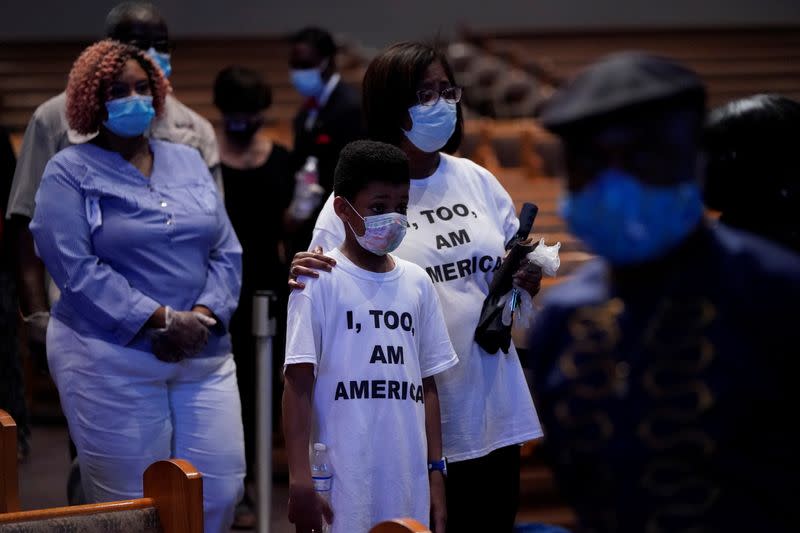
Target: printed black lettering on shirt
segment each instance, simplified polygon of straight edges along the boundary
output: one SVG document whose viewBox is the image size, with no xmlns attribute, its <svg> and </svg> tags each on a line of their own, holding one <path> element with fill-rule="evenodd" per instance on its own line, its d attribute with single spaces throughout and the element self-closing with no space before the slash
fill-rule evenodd
<svg viewBox="0 0 800 533">
<path fill-rule="evenodd" d="M 396 365 L 400 364 L 404 364 L 404 352 L 402 346 L 386 346 L 385 352 L 382 345 L 374 346 L 370 360 L 370 364 L 380 363 L 385 364 L 392 364 Z"/>
<path fill-rule="evenodd" d="M 471 214 L 474 218 L 478 218 L 476 213 L 467 206 L 463 204 L 455 204 L 451 206 L 439 206 L 433 209 L 419 211 L 419 214 L 425 218 L 429 224 L 433 224 L 437 221 L 450 221 L 456 216 L 463 218 L 467 218 Z"/>
<path fill-rule="evenodd" d="M 372 399 L 409 400 L 419 403 L 424 403 L 424 398 L 421 393 L 422 387 L 406 381 L 388 380 L 383 379 L 365 380 L 356 379 L 348 381 L 338 381 L 334 395 L 334 401 L 345 400 Z M 370 309 L 362 311 L 347 310 L 344 315 L 346 329 L 359 334 L 362 328 L 359 320 L 363 320 L 365 328 L 379 330 L 384 329 L 392 331 L 400 331 L 409 333 L 411 337 L 415 336 L 414 316 L 410 312 L 387 309 Z M 374 345 L 369 353 L 368 364 L 395 365 L 405 365 L 405 347 L 401 345 Z"/>
<path fill-rule="evenodd" d="M 405 381 L 386 380 L 380 379 L 378 380 L 353 380 L 346 382 L 341 381 L 337 383 L 334 401 L 345 400 L 369 399 L 384 400 L 406 400 L 424 404 L 424 390 L 422 386 Z"/>
<path fill-rule="evenodd" d="M 474 256 L 453 262 L 430 266 L 426 267 L 425 270 L 433 283 L 438 283 L 460 279 L 475 275 L 480 272 L 485 273 L 496 271 L 502 265 L 503 257 L 483 256 Z"/>
</svg>

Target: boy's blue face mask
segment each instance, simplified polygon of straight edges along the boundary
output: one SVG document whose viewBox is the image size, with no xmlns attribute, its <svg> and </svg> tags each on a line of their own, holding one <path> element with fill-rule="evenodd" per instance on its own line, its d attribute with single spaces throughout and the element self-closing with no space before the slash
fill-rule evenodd
<svg viewBox="0 0 800 533">
<path fill-rule="evenodd" d="M 601 173 L 590 183 L 577 193 L 568 193 L 561 203 L 561 214 L 572 232 L 586 243 L 592 251 L 605 258 L 614 265 L 624 266 L 656 259 L 681 242 L 698 225 L 703 213 L 703 207 L 700 188 L 695 182 L 685 182 L 664 186 L 645 185 L 635 177 L 620 171 L 610 169 Z"/>
<path fill-rule="evenodd" d="M 105 105 L 108 113 L 108 118 L 103 124 L 112 132 L 121 137 L 135 137 L 144 134 L 148 129 L 155 115 L 155 111 L 152 102 L 152 96 L 136 95 L 107 101 Z"/>
<path fill-rule="evenodd" d="M 152 47 L 145 52 L 156 64 L 161 70 L 164 77 L 168 78 L 171 74 L 172 70 L 171 63 L 171 54 L 157 51 L 155 48 Z"/>
</svg>

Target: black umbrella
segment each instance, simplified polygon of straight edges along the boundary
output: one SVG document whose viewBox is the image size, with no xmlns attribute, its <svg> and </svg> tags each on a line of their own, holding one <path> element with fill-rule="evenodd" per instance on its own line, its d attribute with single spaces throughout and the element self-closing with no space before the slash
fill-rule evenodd
<svg viewBox="0 0 800 533">
<path fill-rule="evenodd" d="M 502 321 L 502 313 L 505 302 L 502 298 L 512 290 L 513 276 L 528 253 L 534 250 L 538 243 L 530 244 L 526 242 L 533 225 L 534 220 L 538 212 L 538 207 L 532 203 L 525 203 L 519 215 L 520 226 L 516 235 L 506 246 L 508 253 L 501 266 L 495 274 L 483 305 L 479 322 L 475 332 L 475 340 L 487 353 L 495 354 L 501 348 L 504 353 L 508 353 L 511 341 L 511 325 L 505 326 Z"/>
</svg>

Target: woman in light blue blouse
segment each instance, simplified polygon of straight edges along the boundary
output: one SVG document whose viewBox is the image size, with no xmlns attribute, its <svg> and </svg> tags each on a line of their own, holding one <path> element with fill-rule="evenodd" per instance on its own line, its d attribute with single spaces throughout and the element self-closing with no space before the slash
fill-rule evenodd
<svg viewBox="0 0 800 533">
<path fill-rule="evenodd" d="M 83 134 L 98 133 L 90 142 L 64 149 L 48 162 L 36 200 L 36 211 L 31 227 L 40 256 L 62 292 L 47 332 L 48 360 L 78 452 L 84 487 L 90 502 L 140 497 L 143 472 L 152 461 L 176 456 L 191 461 L 204 475 L 205 532 L 227 532 L 241 494 L 245 469 L 240 406 L 227 326 L 238 300 L 241 281 L 241 249 L 204 161 L 194 148 L 146 138 L 151 120 L 161 112 L 168 85 L 151 60 L 135 48 L 106 39 L 87 48 L 72 67 L 67 88 L 67 115 L 71 128 Z"/>
</svg>

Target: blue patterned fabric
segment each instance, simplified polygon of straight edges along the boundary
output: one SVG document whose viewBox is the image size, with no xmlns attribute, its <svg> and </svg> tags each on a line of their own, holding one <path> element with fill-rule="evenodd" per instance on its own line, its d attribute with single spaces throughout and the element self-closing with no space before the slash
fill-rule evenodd
<svg viewBox="0 0 800 533">
<path fill-rule="evenodd" d="M 635 283 L 622 284 L 602 261 L 594 262 L 547 295 L 545 307 L 537 319 L 530 345 L 533 390 L 546 435 L 545 448 L 562 491 L 578 515 L 581 531 L 611 532 L 678 531 L 789 531 L 797 527 L 800 510 L 795 501 L 797 475 L 796 440 L 788 436 L 796 416 L 795 373 L 790 372 L 800 348 L 797 307 L 800 296 L 800 258 L 759 239 L 723 228 L 703 229 L 689 238 L 673 256 L 652 267 Z"/>
</svg>

